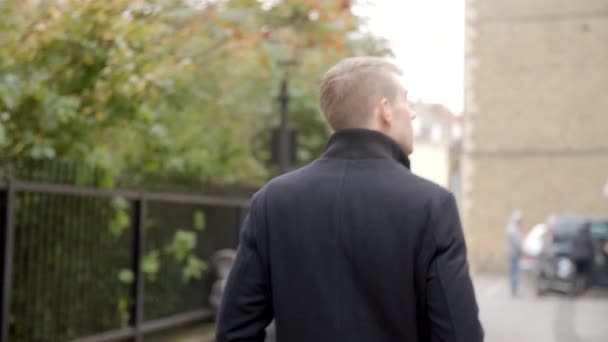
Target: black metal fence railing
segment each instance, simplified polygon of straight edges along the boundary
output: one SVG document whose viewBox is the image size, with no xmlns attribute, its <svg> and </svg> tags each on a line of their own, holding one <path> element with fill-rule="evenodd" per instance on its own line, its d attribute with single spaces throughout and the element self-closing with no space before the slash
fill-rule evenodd
<svg viewBox="0 0 608 342">
<path fill-rule="evenodd" d="M 209 274 L 188 274 L 185 267 L 189 262 L 207 261 L 216 250 L 236 247 L 240 223 L 248 206 L 246 199 L 166 193 L 101 189 L 37 181 L 22 181 L 9 178 L 0 182 L 0 248 L 2 264 L 0 341 L 106 341 L 133 337 L 137 342 L 146 333 L 211 317 L 208 299 L 211 282 Z M 176 244 L 184 243 L 175 237 L 177 232 L 189 238 L 190 256 L 181 258 L 175 254 Z"/>
</svg>

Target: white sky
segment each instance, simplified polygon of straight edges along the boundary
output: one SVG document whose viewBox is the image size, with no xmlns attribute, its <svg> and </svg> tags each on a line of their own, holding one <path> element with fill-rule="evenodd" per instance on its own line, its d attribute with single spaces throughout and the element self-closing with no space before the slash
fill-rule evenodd
<svg viewBox="0 0 608 342">
<path fill-rule="evenodd" d="M 396 62 L 403 69 L 411 100 L 419 99 L 426 102 L 443 103 L 455 113 L 460 114 L 463 106 L 464 40 L 464 0 L 363 0 L 361 5 L 356 9 L 357 13 L 369 19 L 369 28 L 372 32 L 389 40 L 395 54 Z"/>
</svg>

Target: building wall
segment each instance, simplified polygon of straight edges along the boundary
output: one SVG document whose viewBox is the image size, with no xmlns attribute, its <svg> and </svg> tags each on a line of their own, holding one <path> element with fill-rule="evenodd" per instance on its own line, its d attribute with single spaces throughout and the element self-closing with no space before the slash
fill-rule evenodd
<svg viewBox="0 0 608 342">
<path fill-rule="evenodd" d="M 467 0 L 467 12 L 464 137 L 463 146 L 463 200 L 461 208 L 473 266 L 481 270 L 499 270 L 506 267 L 505 256 L 504 229 L 511 211 L 518 208 L 524 211 L 524 223 L 527 229 L 552 214 L 572 210 L 584 214 L 608 214 L 608 200 L 602 196 L 602 188 L 608 178 L 608 0 L 571 1 L 567 0 Z"/>
<path fill-rule="evenodd" d="M 429 180 L 446 188 L 450 188 L 450 155 L 449 146 L 447 145 L 424 143 L 419 143 L 415 145 L 413 154 L 410 156 L 412 167 L 412 172 L 417 175 Z"/>
</svg>

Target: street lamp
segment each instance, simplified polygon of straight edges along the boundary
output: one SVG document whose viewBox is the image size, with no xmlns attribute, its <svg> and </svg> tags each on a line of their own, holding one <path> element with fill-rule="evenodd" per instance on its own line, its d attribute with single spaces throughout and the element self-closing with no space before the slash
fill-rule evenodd
<svg viewBox="0 0 608 342">
<path fill-rule="evenodd" d="M 288 109 L 290 99 L 290 95 L 288 87 L 288 80 L 287 75 L 281 82 L 278 100 L 280 104 L 280 117 L 279 140 L 279 144 L 278 148 L 279 154 L 279 169 L 280 173 L 286 173 L 289 167 L 289 156 L 290 146 L 288 126 L 288 119 L 289 114 Z"/>
<path fill-rule="evenodd" d="M 273 129 L 272 140 L 272 160 L 276 163 L 281 174 L 288 172 L 292 164 L 296 161 L 297 137 L 295 129 L 290 129 L 289 124 L 289 103 L 291 99 L 291 95 L 289 91 L 289 73 L 287 70 L 280 84 L 279 93 L 277 99 L 279 103 L 280 113 L 280 123 L 278 128 Z M 281 64 L 288 67 L 295 64 L 294 60 L 281 62 Z"/>
</svg>

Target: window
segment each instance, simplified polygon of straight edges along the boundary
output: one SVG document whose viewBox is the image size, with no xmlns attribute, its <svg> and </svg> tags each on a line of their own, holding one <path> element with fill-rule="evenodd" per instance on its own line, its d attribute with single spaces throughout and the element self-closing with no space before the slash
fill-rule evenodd
<svg viewBox="0 0 608 342">
<path fill-rule="evenodd" d="M 598 222 L 596 223 L 592 223 L 591 226 L 590 231 L 591 229 L 591 235 L 595 238 L 604 239 L 608 239 L 608 223 L 604 223 Z"/>
</svg>

